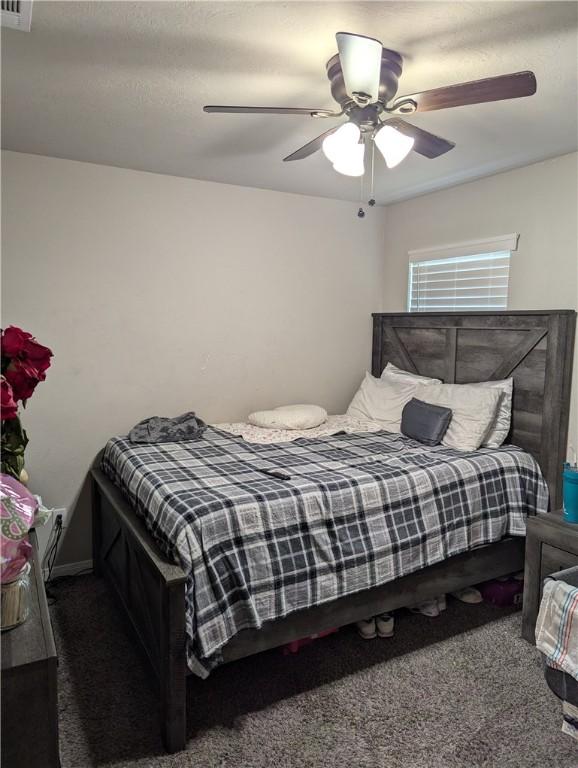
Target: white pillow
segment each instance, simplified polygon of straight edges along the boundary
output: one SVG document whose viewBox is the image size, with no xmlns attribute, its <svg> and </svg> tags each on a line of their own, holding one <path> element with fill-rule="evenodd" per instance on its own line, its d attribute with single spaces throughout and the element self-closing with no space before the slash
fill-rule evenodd
<svg viewBox="0 0 578 768">
<path fill-rule="evenodd" d="M 420 375 L 398 368 L 389 361 L 382 373 L 381 378 L 383 379 L 390 376 L 401 377 L 405 379 L 411 379 L 416 382 L 424 385 L 429 384 L 442 384 L 441 380 Z"/>
<path fill-rule="evenodd" d="M 510 430 L 513 387 L 513 378 L 509 378 L 505 380 L 501 380 L 473 383 L 468 386 L 491 388 L 498 390 L 500 393 L 500 397 L 494 420 L 490 425 L 486 434 L 483 440 L 483 447 L 496 448 L 503 444 Z"/>
<path fill-rule="evenodd" d="M 300 404 L 296 405 L 283 406 L 270 410 L 260 411 L 252 413 L 248 416 L 248 422 L 255 426 L 271 429 L 298 430 L 310 429 L 318 426 L 327 420 L 327 413 L 325 409 L 316 405 L 306 405 Z"/>
<path fill-rule="evenodd" d="M 420 388 L 420 384 L 407 377 L 389 377 L 378 379 L 367 372 L 364 379 L 347 410 L 347 415 L 356 419 L 379 421 L 386 431 L 400 432 L 401 419 L 403 407 L 414 397 Z"/>
<path fill-rule="evenodd" d="M 416 397 L 425 402 L 450 408 L 452 412 L 452 419 L 441 443 L 448 447 L 463 451 L 473 451 L 479 448 L 490 426 L 495 418 L 501 394 L 499 389 L 467 384 L 441 384 L 435 385 L 421 386 Z"/>
</svg>

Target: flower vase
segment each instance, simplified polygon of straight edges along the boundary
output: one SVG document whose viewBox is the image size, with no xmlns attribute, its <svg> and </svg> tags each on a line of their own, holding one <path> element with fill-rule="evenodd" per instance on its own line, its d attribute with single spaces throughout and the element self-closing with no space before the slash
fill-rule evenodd
<svg viewBox="0 0 578 768">
<path fill-rule="evenodd" d="M 23 623 L 28 617 L 30 610 L 30 565 L 28 562 L 14 580 L 0 585 L 0 629 L 3 631 L 13 628 Z"/>
</svg>

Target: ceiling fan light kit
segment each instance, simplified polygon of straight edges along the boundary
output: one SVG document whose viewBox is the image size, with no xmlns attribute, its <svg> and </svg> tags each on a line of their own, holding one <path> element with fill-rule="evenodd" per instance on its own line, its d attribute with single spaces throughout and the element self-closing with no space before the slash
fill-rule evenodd
<svg viewBox="0 0 578 768">
<path fill-rule="evenodd" d="M 358 126 L 351 121 L 343 125 L 324 139 L 322 145 L 323 152 L 333 165 L 334 170 L 344 175 L 353 176 L 362 176 L 365 172 L 364 161 L 365 145 L 361 139 L 361 132 Z"/>
<path fill-rule="evenodd" d="M 429 159 L 437 158 L 454 148 L 454 143 L 408 123 L 399 116 L 416 113 L 529 96 L 536 92 L 536 80 L 533 72 L 525 71 L 448 86 L 396 98 L 399 79 L 402 73 L 403 59 L 399 53 L 385 48 L 377 39 L 339 31 L 336 35 L 338 51 L 327 63 L 326 67 L 332 95 L 341 108 L 338 112 L 324 109 L 277 107 L 205 106 L 205 112 L 264 114 L 281 114 L 302 115 L 324 120 L 346 116 L 347 122 L 326 131 L 286 157 L 284 162 L 303 159 L 322 149 L 336 171 L 349 176 L 360 176 L 364 174 L 364 157 L 366 145 L 377 146 L 389 169 L 397 166 L 412 150 Z"/>
<path fill-rule="evenodd" d="M 414 146 L 415 138 L 401 133 L 390 125 L 383 125 L 373 136 L 375 144 L 383 156 L 387 166 L 390 170 L 395 167 L 404 160 Z"/>
<path fill-rule="evenodd" d="M 348 147 L 346 151 L 342 152 L 338 158 L 333 163 L 334 170 L 344 175 L 357 177 L 365 175 L 364 157 L 365 153 L 365 143 L 359 143 Z"/>
<path fill-rule="evenodd" d="M 333 165 L 334 170 L 345 175 L 354 176 L 363 175 L 364 171 L 363 161 L 365 146 L 365 142 L 360 129 L 354 122 L 347 122 L 324 139 L 322 143 L 323 152 Z M 375 144 L 383 156 L 388 168 L 394 168 L 406 157 L 413 147 L 415 139 L 400 132 L 390 125 L 384 125 L 368 138 L 373 138 Z"/>
<path fill-rule="evenodd" d="M 325 156 L 333 163 L 343 154 L 347 152 L 351 147 L 360 143 L 361 132 L 358 126 L 352 122 L 348 122 L 341 126 L 335 131 L 325 138 L 322 143 L 322 149 Z"/>
</svg>

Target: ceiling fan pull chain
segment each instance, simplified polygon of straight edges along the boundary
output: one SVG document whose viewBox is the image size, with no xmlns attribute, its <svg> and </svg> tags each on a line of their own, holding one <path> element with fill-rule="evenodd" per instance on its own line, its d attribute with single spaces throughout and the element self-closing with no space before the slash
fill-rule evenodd
<svg viewBox="0 0 578 768">
<path fill-rule="evenodd" d="M 375 149 L 375 145 L 373 141 L 371 143 L 371 175 L 370 198 L 367 204 L 371 207 L 375 206 L 374 191 L 374 171 Z"/>
<path fill-rule="evenodd" d="M 360 175 L 360 206 L 357 215 L 360 219 L 365 217 L 365 212 L 362 207 L 363 203 L 364 195 L 364 178 L 365 174 Z"/>
</svg>

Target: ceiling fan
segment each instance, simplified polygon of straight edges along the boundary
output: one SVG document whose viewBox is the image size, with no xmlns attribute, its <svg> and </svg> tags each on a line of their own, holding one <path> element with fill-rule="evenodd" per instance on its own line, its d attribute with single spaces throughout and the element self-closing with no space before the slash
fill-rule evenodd
<svg viewBox="0 0 578 768">
<path fill-rule="evenodd" d="M 373 142 L 384 157 L 387 167 L 394 168 L 413 150 L 431 160 L 451 150 L 456 144 L 408 123 L 400 118 L 414 113 L 529 96 L 537 92 L 534 72 L 526 71 L 448 86 L 395 98 L 404 60 L 398 52 L 384 48 L 377 39 L 339 31 L 336 35 L 338 51 L 327 63 L 326 67 L 332 95 L 340 106 L 340 110 L 280 107 L 221 106 L 209 105 L 204 107 L 204 111 L 210 113 L 229 113 L 303 115 L 319 119 L 347 117 L 347 121 L 326 131 L 283 159 L 286 161 L 301 160 L 321 149 L 332 163 L 335 170 L 346 175 L 361 176 L 365 173 L 364 158 L 366 144 Z"/>
</svg>

